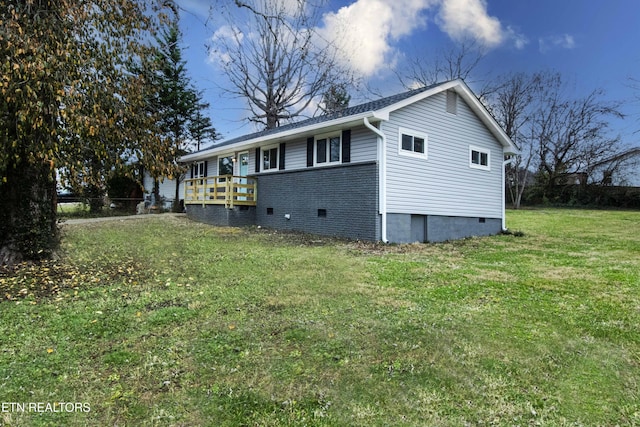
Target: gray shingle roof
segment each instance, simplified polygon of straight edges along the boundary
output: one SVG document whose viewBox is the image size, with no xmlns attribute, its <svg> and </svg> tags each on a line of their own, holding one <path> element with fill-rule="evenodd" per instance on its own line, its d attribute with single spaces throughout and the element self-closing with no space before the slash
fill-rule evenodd
<svg viewBox="0 0 640 427">
<path fill-rule="evenodd" d="M 338 112 L 323 115 L 269 129 L 249 134 L 223 141 L 200 151 L 202 152 L 233 144 L 240 142 L 271 135 L 276 135 L 280 133 L 294 129 L 342 118 L 382 109 L 430 89 L 441 84 L 441 83 L 430 86 L 423 87 L 398 94 L 350 107 Z"/>
</svg>

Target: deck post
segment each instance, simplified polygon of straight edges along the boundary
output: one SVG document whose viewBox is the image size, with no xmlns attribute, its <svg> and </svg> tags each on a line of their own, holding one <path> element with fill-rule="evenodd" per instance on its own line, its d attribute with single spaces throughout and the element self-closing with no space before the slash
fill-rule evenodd
<svg viewBox="0 0 640 427">
<path fill-rule="evenodd" d="M 233 209 L 236 205 L 251 206 L 256 206 L 257 196 L 257 180 L 255 177 L 224 175 L 185 179 L 184 196 L 185 204 L 199 204 L 203 206 L 210 204 L 219 205 L 225 205 L 226 208 Z M 242 181 L 246 179 L 246 183 Z"/>
<path fill-rule="evenodd" d="M 233 176 L 228 175 L 225 177 L 226 185 L 225 191 L 226 201 L 226 206 L 229 210 L 233 208 L 233 201 L 234 197 L 233 192 Z"/>
</svg>

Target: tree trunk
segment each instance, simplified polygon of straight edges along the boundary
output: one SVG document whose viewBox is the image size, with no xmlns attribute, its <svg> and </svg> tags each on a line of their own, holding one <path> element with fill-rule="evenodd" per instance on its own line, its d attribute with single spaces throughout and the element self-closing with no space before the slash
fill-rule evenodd
<svg viewBox="0 0 640 427">
<path fill-rule="evenodd" d="M 95 214 L 101 212 L 104 205 L 104 189 L 97 185 L 89 184 L 84 190 L 86 201 L 90 208 L 90 212 Z"/>
<path fill-rule="evenodd" d="M 153 180 L 154 185 L 153 189 L 152 206 L 150 206 L 158 212 L 160 212 L 160 211 L 162 207 L 162 203 L 159 188 L 159 181 L 157 177 L 154 177 Z"/>
<path fill-rule="evenodd" d="M 175 190 L 175 194 L 173 202 L 172 207 L 173 212 L 180 213 L 183 211 L 182 207 L 180 203 L 180 193 L 179 189 L 180 185 L 180 180 L 181 182 L 180 176 L 176 176 Z"/>
<path fill-rule="evenodd" d="M 56 186 L 55 171 L 48 163 L 36 166 L 19 162 L 16 168 L 8 168 L 5 182 L 0 183 L 0 198 L 2 205 L 0 212 L 0 265 L 9 266 L 22 261 L 43 259 L 49 257 L 59 244 L 59 236 L 57 224 L 56 201 Z"/>
</svg>

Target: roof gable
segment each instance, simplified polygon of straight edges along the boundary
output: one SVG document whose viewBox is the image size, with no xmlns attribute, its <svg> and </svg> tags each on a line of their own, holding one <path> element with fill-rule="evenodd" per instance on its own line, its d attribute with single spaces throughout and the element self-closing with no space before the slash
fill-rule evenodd
<svg viewBox="0 0 640 427">
<path fill-rule="evenodd" d="M 420 88 L 350 107 L 340 111 L 288 124 L 275 128 L 249 134 L 227 140 L 200 151 L 182 156 L 181 161 L 190 161 L 199 160 L 234 147 L 249 147 L 288 138 L 334 126 L 346 124 L 354 121 L 373 117 L 379 120 L 388 120 L 390 113 L 441 92 L 451 89 L 456 91 L 467 103 L 503 146 L 508 154 L 517 154 L 517 149 L 495 120 L 470 89 L 462 80 L 459 79 Z"/>
</svg>

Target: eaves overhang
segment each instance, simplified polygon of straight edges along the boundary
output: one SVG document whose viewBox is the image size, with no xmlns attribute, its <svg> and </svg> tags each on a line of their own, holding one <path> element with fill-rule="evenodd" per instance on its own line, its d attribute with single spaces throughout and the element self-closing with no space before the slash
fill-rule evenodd
<svg viewBox="0 0 640 427">
<path fill-rule="evenodd" d="M 411 91 L 346 109 L 343 114 L 333 118 L 321 117 L 301 122 L 283 126 L 282 129 L 278 128 L 247 135 L 222 142 L 204 150 L 182 156 L 179 161 L 185 163 L 204 160 L 219 154 L 247 150 L 261 146 L 279 143 L 309 137 L 315 134 L 330 132 L 354 126 L 362 125 L 365 118 L 372 122 L 388 121 L 391 113 L 402 108 L 447 90 L 454 90 L 467 104 L 502 146 L 504 155 L 508 156 L 519 154 L 518 149 L 487 109 L 466 84 L 463 80 L 458 79 Z"/>
<path fill-rule="evenodd" d="M 392 104 L 378 111 L 379 114 L 386 114 L 388 118 L 390 113 L 444 91 L 450 90 L 454 90 L 470 107 L 492 134 L 501 144 L 505 155 L 515 155 L 520 153 L 515 145 L 487 109 L 462 79 L 458 79 L 445 82 L 430 88 L 413 96 Z"/>
<path fill-rule="evenodd" d="M 370 111 L 362 113 L 348 116 L 312 124 L 305 126 L 297 127 L 280 132 L 256 137 L 251 137 L 231 143 L 222 143 L 201 151 L 182 156 L 179 161 L 183 163 L 198 161 L 213 157 L 220 153 L 248 150 L 261 146 L 285 142 L 295 139 L 305 138 L 315 134 L 328 132 L 362 124 L 365 117 L 374 122 L 378 122 L 382 120 L 388 120 L 388 115 L 383 112 Z"/>
</svg>

